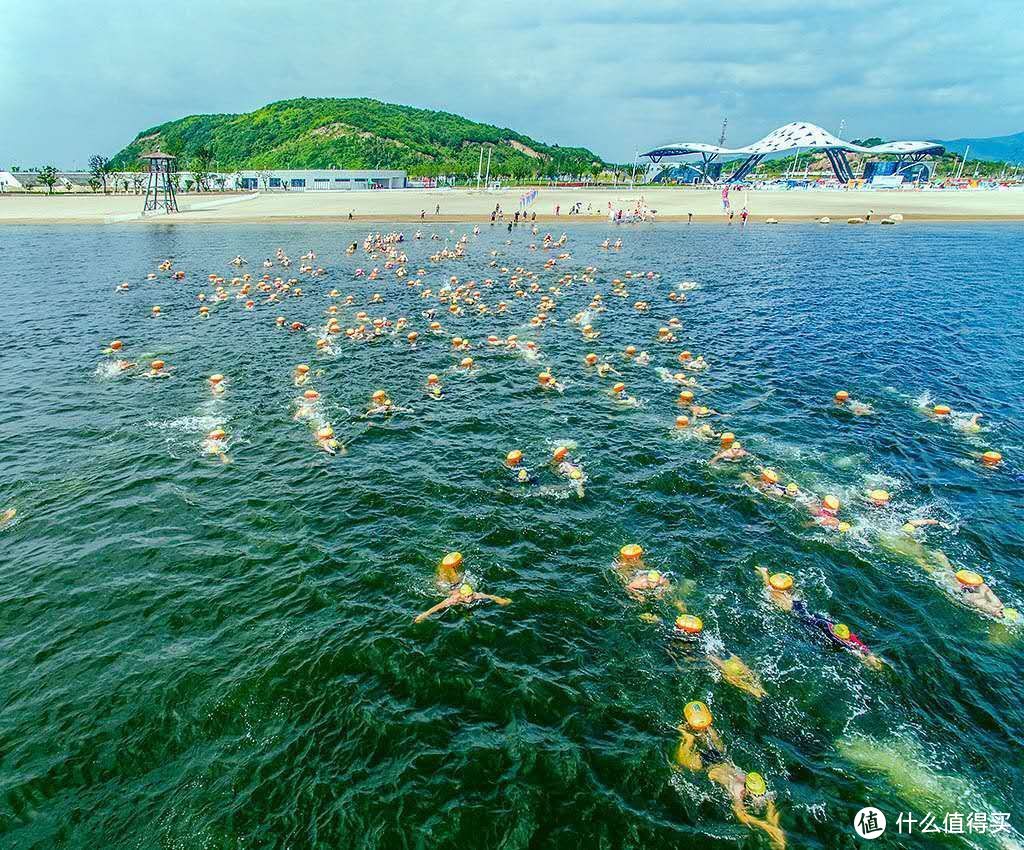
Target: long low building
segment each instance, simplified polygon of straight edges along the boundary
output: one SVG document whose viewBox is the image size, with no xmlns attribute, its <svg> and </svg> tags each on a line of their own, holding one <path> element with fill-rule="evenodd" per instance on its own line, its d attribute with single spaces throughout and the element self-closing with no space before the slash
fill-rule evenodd
<svg viewBox="0 0 1024 850">
<path fill-rule="evenodd" d="M 406 188 L 408 174 L 400 170 L 343 170 L 327 169 L 289 170 L 245 170 L 226 176 L 238 184 L 227 188 L 262 191 L 333 191 Z"/>
</svg>

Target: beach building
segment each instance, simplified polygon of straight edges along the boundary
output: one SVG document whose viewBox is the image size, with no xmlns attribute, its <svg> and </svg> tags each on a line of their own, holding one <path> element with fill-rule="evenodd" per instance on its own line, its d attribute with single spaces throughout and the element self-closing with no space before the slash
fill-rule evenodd
<svg viewBox="0 0 1024 850">
<path fill-rule="evenodd" d="M 689 163 L 702 175 L 701 183 L 741 182 L 748 177 L 762 160 L 769 156 L 782 155 L 807 150 L 824 154 L 838 181 L 847 185 L 857 179 L 846 155 L 852 153 L 874 156 L 898 155 L 904 168 L 893 171 L 895 175 L 931 156 L 941 155 L 945 150 L 941 144 L 925 141 L 895 141 L 868 147 L 845 141 L 816 125 L 806 122 L 793 122 L 777 129 L 758 141 L 746 146 L 735 148 L 700 142 L 679 142 L 661 146 L 641 155 L 654 163 L 670 158 L 699 155 L 701 161 Z M 739 164 L 728 173 L 717 177 L 712 175 L 712 166 L 720 166 L 719 157 L 739 158 Z"/>
<path fill-rule="evenodd" d="M 345 191 L 375 189 L 402 189 L 408 184 L 406 171 L 396 170 L 289 169 L 285 170 L 244 170 L 232 175 L 225 175 L 230 181 L 228 188 L 261 191 Z"/>
</svg>

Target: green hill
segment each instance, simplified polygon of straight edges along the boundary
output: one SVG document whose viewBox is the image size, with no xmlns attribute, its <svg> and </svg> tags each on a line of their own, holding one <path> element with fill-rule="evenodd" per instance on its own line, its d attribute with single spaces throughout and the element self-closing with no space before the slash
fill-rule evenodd
<svg viewBox="0 0 1024 850">
<path fill-rule="evenodd" d="M 514 131 L 471 121 L 454 114 L 383 103 L 372 99 L 300 98 L 273 103 L 247 114 L 192 115 L 141 131 L 135 140 L 112 158 L 111 166 L 118 170 L 131 167 L 141 152 L 156 148 L 179 156 L 179 168 L 186 169 L 197 153 L 213 160 L 216 170 L 295 168 L 383 168 L 406 169 L 411 175 L 476 174 L 481 143 L 493 145 L 491 174 L 521 177 L 590 172 L 603 164 L 601 158 L 587 149 L 544 144 Z"/>
</svg>

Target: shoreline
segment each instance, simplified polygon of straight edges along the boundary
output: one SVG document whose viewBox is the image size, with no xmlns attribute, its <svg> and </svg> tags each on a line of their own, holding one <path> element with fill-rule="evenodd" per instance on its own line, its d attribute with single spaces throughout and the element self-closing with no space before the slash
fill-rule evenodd
<svg viewBox="0 0 1024 850">
<path fill-rule="evenodd" d="M 158 224 L 177 225 L 222 223 L 389 222 L 408 224 L 475 224 L 489 227 L 490 213 L 499 203 L 506 217 L 494 226 L 506 227 L 522 196 L 520 189 L 478 191 L 451 189 L 268 193 L 244 195 L 179 195 L 182 211 L 169 216 L 160 212 L 141 217 L 142 195 L 41 195 L 0 194 L 0 225 Z M 1018 190 L 904 191 L 844 190 L 828 191 L 733 191 L 730 197 L 736 226 L 744 203 L 749 207 L 751 224 L 763 224 L 771 217 L 781 225 L 817 223 L 817 219 L 828 216 L 834 225 L 847 225 L 847 218 L 871 216 L 868 226 L 898 212 L 905 222 L 1024 222 L 1024 189 Z M 691 212 L 693 223 L 729 224 L 722 209 L 721 190 L 646 186 L 629 191 L 627 187 L 579 190 L 568 188 L 543 189 L 525 212 L 547 227 L 569 224 L 615 224 L 608 219 L 607 209 L 630 211 L 640 200 L 657 212 L 655 222 L 686 223 Z M 577 201 L 585 206 L 579 215 L 566 214 Z"/>
</svg>

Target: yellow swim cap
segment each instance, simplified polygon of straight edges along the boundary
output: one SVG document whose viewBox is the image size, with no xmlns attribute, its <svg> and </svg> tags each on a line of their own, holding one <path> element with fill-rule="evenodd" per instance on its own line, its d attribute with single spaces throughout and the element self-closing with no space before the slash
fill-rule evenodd
<svg viewBox="0 0 1024 850">
<path fill-rule="evenodd" d="M 770 484 L 777 484 L 779 480 L 778 473 L 772 469 L 764 469 L 761 473 L 762 480 Z"/>
<path fill-rule="evenodd" d="M 786 490 L 787 494 L 791 495 L 795 495 L 799 493 L 799 489 L 798 485 L 794 482 L 787 483 Z"/>
<path fill-rule="evenodd" d="M 823 502 L 824 507 L 832 511 L 838 511 L 840 507 L 840 502 L 838 498 L 833 495 L 825 495 Z"/>
<path fill-rule="evenodd" d="M 455 552 L 446 554 L 442 560 L 442 564 L 445 568 L 456 569 L 462 564 L 463 560 L 462 554 L 458 552 Z"/>
<path fill-rule="evenodd" d="M 1004 619 L 1011 622 L 1017 622 L 1020 616 L 1018 610 L 1009 606 L 1004 609 Z"/>
<path fill-rule="evenodd" d="M 387 399 L 387 393 L 382 390 L 376 390 L 372 395 L 372 400 L 376 402 L 382 402 Z"/>
<path fill-rule="evenodd" d="M 317 436 L 321 439 L 327 439 L 333 437 L 334 433 L 333 429 L 331 425 L 326 425 L 317 431 Z"/>
<path fill-rule="evenodd" d="M 879 506 L 883 505 L 889 502 L 890 498 L 890 494 L 886 491 L 881 489 L 873 489 L 868 494 L 869 499 L 874 503 Z"/>
<path fill-rule="evenodd" d="M 733 444 L 735 440 L 735 435 L 731 432 L 724 432 L 721 436 L 720 443 L 723 448 L 727 448 Z"/>
<path fill-rule="evenodd" d="M 459 592 L 461 596 L 466 597 L 473 595 L 474 592 L 472 587 L 467 583 L 460 585 Z"/>
<path fill-rule="evenodd" d="M 693 729 L 697 731 L 705 730 L 711 726 L 713 721 L 712 715 L 706 704 L 700 701 L 692 701 L 685 706 L 684 711 L 684 717 L 688 725 Z"/>
<path fill-rule="evenodd" d="M 692 401 L 694 397 L 693 392 L 688 390 L 684 390 L 679 393 L 679 401 L 682 403 L 688 403 Z"/>
<path fill-rule="evenodd" d="M 908 522 L 902 526 L 901 530 L 907 534 L 912 535 L 916 532 L 916 528 L 913 524 Z"/>
<path fill-rule="evenodd" d="M 747 792 L 754 796 L 762 796 L 767 790 L 765 781 L 759 773 L 755 772 L 750 772 L 746 774 L 745 783 L 745 787 Z"/>
<path fill-rule="evenodd" d="M 639 559 L 643 553 L 642 547 L 636 544 L 626 544 L 620 550 L 620 556 L 623 561 L 634 561 Z"/>
<path fill-rule="evenodd" d="M 845 521 L 838 522 L 837 530 L 841 533 L 845 533 L 849 531 L 852 527 L 850 523 Z"/>
<path fill-rule="evenodd" d="M 779 591 L 784 591 L 790 589 L 793 585 L 793 577 L 789 573 L 773 573 L 769 579 L 769 583 L 772 588 Z"/>
<path fill-rule="evenodd" d="M 582 474 L 580 470 L 574 467 L 569 473 L 569 477 L 574 480 L 578 480 L 578 479 L 582 478 Z"/>
<path fill-rule="evenodd" d="M 963 585 L 970 587 L 980 587 L 984 582 L 983 576 L 972 570 L 960 569 L 955 574 L 956 579 Z"/>
<path fill-rule="evenodd" d="M 660 572 L 656 570 L 652 570 L 647 573 L 647 580 L 651 583 L 659 583 L 662 577 Z"/>
<path fill-rule="evenodd" d="M 528 471 L 524 469 L 520 469 L 517 475 L 518 481 L 523 482 L 528 481 L 529 477 Z"/>
<path fill-rule="evenodd" d="M 675 628 L 680 631 L 690 634 L 699 634 L 703 629 L 703 622 L 699 617 L 689 614 L 683 614 L 675 619 Z"/>
<path fill-rule="evenodd" d="M 840 623 L 829 626 L 834 636 L 843 641 L 849 640 L 851 633 L 849 628 L 846 624 Z"/>
</svg>

